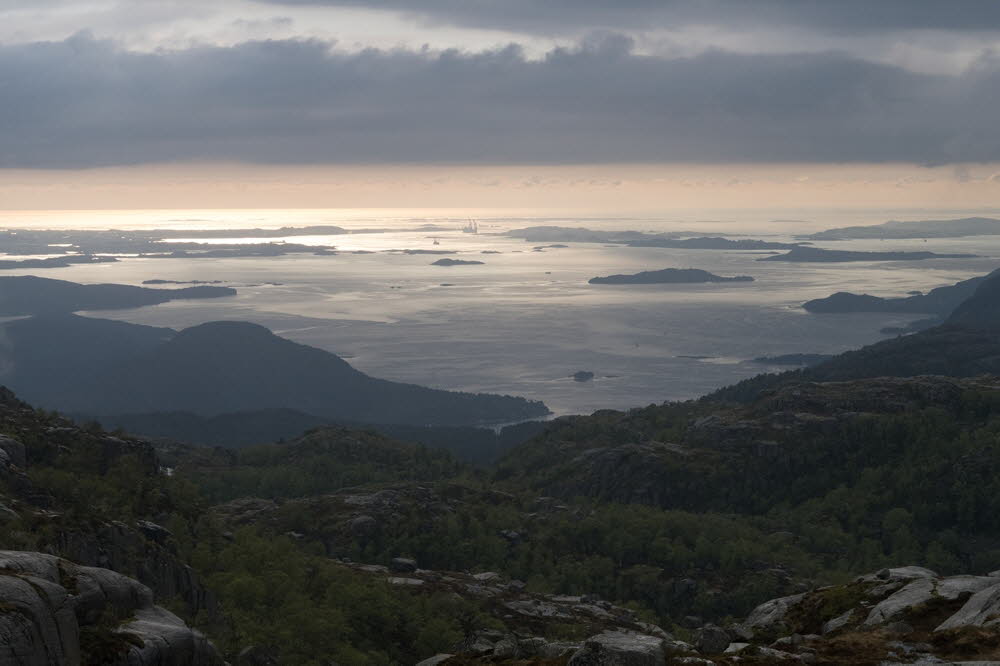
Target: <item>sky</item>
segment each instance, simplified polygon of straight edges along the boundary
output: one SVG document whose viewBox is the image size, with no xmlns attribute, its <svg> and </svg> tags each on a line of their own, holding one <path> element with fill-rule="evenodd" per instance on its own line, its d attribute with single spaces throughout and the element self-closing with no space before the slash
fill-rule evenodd
<svg viewBox="0 0 1000 666">
<path fill-rule="evenodd" d="M 206 206 L 397 206 L 485 205 L 586 207 L 651 210 L 676 205 L 835 205 L 994 206 L 1000 191 L 1000 2 L 991 0 L 289 0 L 4 0 L 0 5 L 0 209 Z"/>
</svg>

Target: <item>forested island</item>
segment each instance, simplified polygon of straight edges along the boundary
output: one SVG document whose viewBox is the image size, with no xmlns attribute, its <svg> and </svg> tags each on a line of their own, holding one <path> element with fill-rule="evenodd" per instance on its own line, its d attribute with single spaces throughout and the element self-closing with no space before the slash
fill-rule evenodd
<svg viewBox="0 0 1000 666">
<path fill-rule="evenodd" d="M 630 275 L 622 274 L 591 278 L 589 284 L 614 284 L 618 285 L 633 284 L 675 284 L 735 282 L 753 282 L 754 278 L 747 276 L 722 277 L 700 269 L 682 269 L 669 268 L 655 271 L 645 271 Z"/>
<path fill-rule="evenodd" d="M 464 260 L 458 259 L 444 258 L 435 261 L 430 265 L 448 267 L 466 265 L 483 265 L 485 262 L 474 260 Z"/>
</svg>

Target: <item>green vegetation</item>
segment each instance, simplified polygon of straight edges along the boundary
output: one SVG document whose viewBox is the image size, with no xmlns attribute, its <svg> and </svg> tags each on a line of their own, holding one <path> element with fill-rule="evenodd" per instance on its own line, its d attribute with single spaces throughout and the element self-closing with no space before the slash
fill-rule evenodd
<svg viewBox="0 0 1000 666">
<path fill-rule="evenodd" d="M 229 656 L 251 644 L 279 656 L 281 663 L 407 664 L 452 647 L 476 629 L 505 627 L 504 611 L 489 597 L 460 596 L 434 584 L 414 588 L 389 584 L 385 574 L 366 574 L 345 561 L 387 565 L 396 557 L 413 557 L 423 569 L 496 573 L 526 582 L 529 594 L 596 595 L 632 609 L 642 618 L 669 628 L 692 613 L 717 622 L 742 615 L 762 601 L 892 565 L 919 564 L 946 574 L 995 570 L 1000 549 L 1000 388 L 989 380 L 920 379 L 789 385 L 745 404 L 699 401 L 559 420 L 486 472 L 473 470 L 440 451 L 398 442 L 368 430 L 318 429 L 295 441 L 236 450 L 161 447 L 109 436 L 96 427 L 72 428 L 55 415 L 7 405 L 0 414 L 0 431 L 26 444 L 27 477 L 3 476 L 0 501 L 17 508 L 20 517 L 2 524 L 2 546 L 71 552 L 73 543 L 110 525 L 151 521 L 164 528 L 159 545 L 130 546 L 114 568 L 137 575 L 150 554 L 192 566 L 219 605 L 175 600 L 169 604 L 206 631 Z M 813 604 L 791 621 L 805 628 L 856 601 L 849 587 L 812 595 Z M 554 622 L 537 629 L 551 638 L 578 638 L 584 626 Z M 217 504 L 247 497 L 263 498 L 252 512 Z M 94 635 L 94 651 L 118 649 Z"/>
<path fill-rule="evenodd" d="M 325 557 L 310 552 L 289 538 L 275 538 L 253 529 L 242 529 L 230 539 L 216 539 L 210 529 L 207 535 L 196 532 L 198 544 L 192 553 L 192 561 L 224 601 L 228 626 L 211 627 L 226 652 L 233 653 L 247 645 L 261 645 L 282 656 L 282 663 L 320 666 L 332 661 L 348 664 L 379 664 L 410 663 L 448 649 L 463 638 L 462 620 L 477 611 L 470 603 L 445 595 L 424 595 L 392 587 L 382 579 L 365 578 Z"/>
<path fill-rule="evenodd" d="M 205 455 L 204 450 L 188 449 L 178 461 L 181 477 L 196 483 L 203 494 L 212 502 L 221 502 L 241 497 L 290 498 L 322 494 L 346 487 L 400 480 L 427 481 L 453 478 L 467 469 L 446 452 L 394 441 L 371 430 L 351 430 L 340 428 L 315 429 L 291 443 L 252 446 L 233 452 L 216 450 L 213 455 Z"/>
</svg>

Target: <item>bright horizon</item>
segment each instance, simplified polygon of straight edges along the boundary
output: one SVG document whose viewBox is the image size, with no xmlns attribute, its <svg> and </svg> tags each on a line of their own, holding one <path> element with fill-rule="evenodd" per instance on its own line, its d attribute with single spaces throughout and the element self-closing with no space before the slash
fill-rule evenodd
<svg viewBox="0 0 1000 666">
<path fill-rule="evenodd" d="M 0 179 L 0 207 L 7 211 L 262 209 L 274 210 L 315 209 L 437 210 L 446 216 L 449 211 L 506 211 L 505 215 L 644 216 L 697 215 L 697 211 L 786 210 L 863 210 L 870 209 L 991 211 L 1000 199 L 1000 163 L 925 167 L 903 164 L 674 165 L 438 166 L 434 165 L 296 166 L 264 166 L 227 163 L 215 165 L 197 164 L 150 165 L 79 170 L 6 170 Z"/>
</svg>

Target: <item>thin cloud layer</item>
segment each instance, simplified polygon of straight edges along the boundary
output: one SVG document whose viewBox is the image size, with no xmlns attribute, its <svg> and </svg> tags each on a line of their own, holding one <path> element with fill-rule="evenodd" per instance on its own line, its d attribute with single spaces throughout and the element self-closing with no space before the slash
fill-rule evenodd
<svg viewBox="0 0 1000 666">
<path fill-rule="evenodd" d="M 627 38 L 614 35 L 592 40 L 579 48 L 554 50 L 543 59 L 526 59 L 517 46 L 477 53 L 393 51 L 339 52 L 323 41 L 272 41 L 141 54 L 120 49 L 112 43 L 80 35 L 66 41 L 0 46 L 0 167 L 78 167 L 190 160 L 236 160 L 257 163 L 408 163 L 777 162 L 887 162 L 939 163 L 1000 160 L 1000 138 L 994 114 L 1000 99 L 1000 61 L 989 58 L 958 76 L 923 75 L 838 54 L 737 55 L 717 51 L 685 60 L 635 55 Z"/>
<path fill-rule="evenodd" d="M 688 24 L 713 25 L 731 25 L 759 24 L 796 26 L 840 32 L 911 30 L 960 30 L 977 31 L 1000 30 L 1000 3 L 992 0 L 788 0 L 257 0 L 269 4 L 365 8 L 402 12 L 439 23 L 546 33 L 573 31 L 582 28 L 632 28 L 671 27 Z"/>
</svg>

